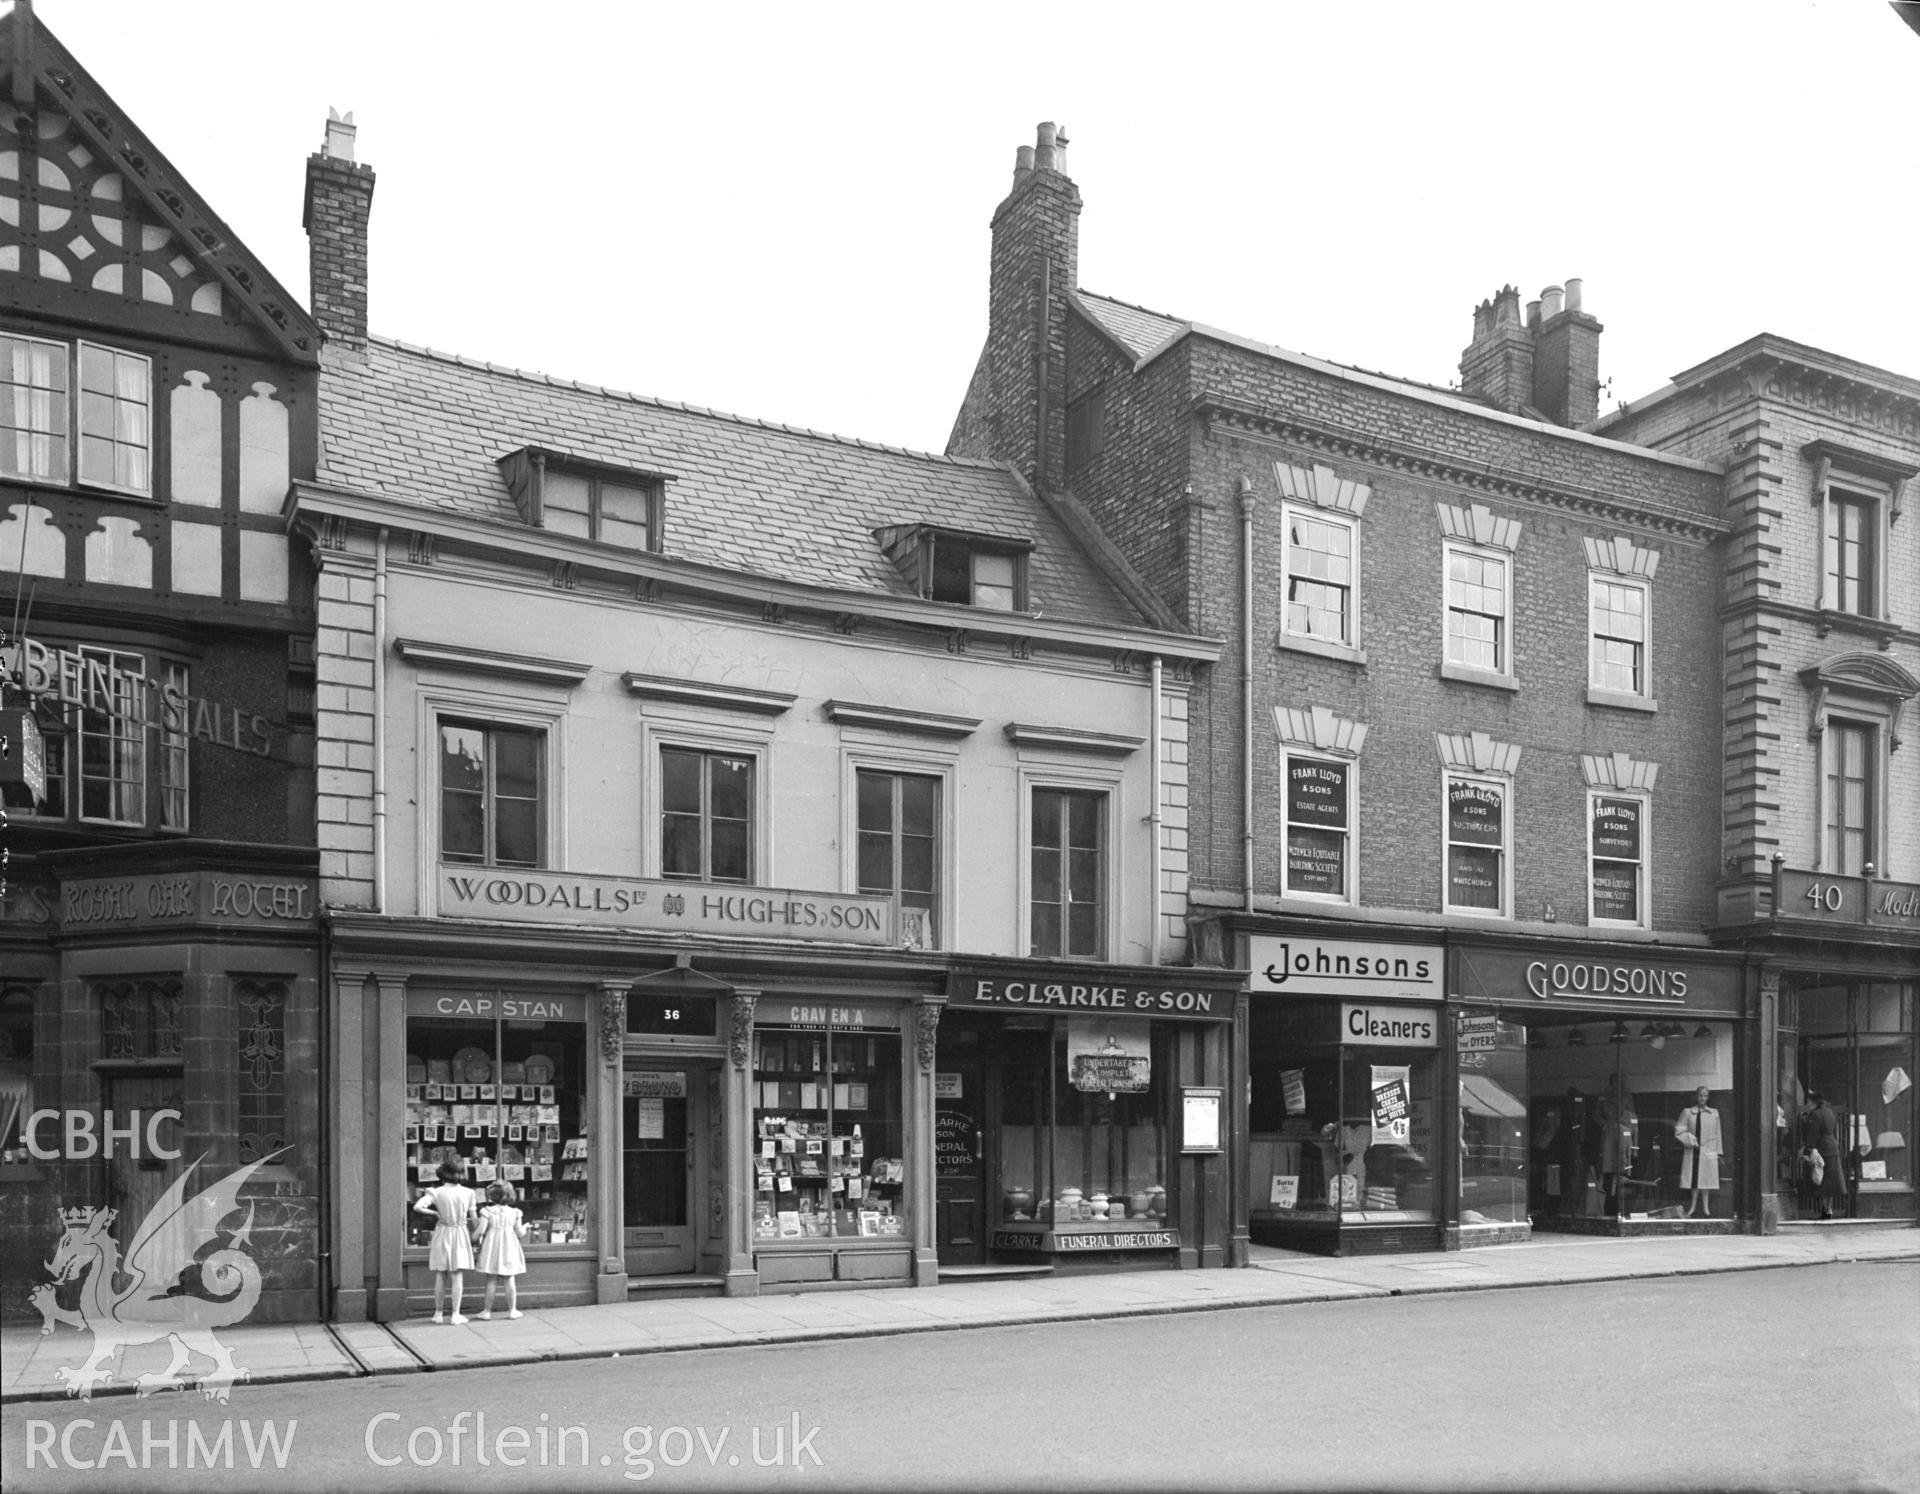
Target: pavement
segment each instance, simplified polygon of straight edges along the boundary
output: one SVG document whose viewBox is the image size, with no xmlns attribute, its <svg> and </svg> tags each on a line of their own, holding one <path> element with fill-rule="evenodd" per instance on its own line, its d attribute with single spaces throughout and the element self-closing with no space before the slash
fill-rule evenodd
<svg viewBox="0 0 1920 1494">
<path fill-rule="evenodd" d="M 1256 1246 L 1249 1268 L 1012 1277 L 987 1275 L 930 1287 L 634 1301 L 622 1304 L 525 1310 L 521 1318 L 438 1325 L 423 1317 L 395 1323 L 267 1324 L 221 1328 L 217 1335 L 252 1384 L 341 1379 L 688 1350 L 832 1340 L 920 1332 L 1415 1295 L 1670 1277 L 1841 1263 L 1920 1260 L 1920 1227 L 1849 1224 L 1786 1227 L 1776 1234 L 1621 1238 L 1542 1235 L 1524 1243 L 1454 1251 L 1333 1259 Z M 55 1370 L 84 1362 L 91 1340 L 63 1325 L 47 1336 L 34 1323 L 0 1325 L 0 1402 L 62 1400 L 66 1391 Z M 170 1349 L 155 1343 L 115 1351 L 113 1381 L 96 1388 L 96 1396 L 131 1392 L 131 1376 L 164 1371 Z"/>
</svg>

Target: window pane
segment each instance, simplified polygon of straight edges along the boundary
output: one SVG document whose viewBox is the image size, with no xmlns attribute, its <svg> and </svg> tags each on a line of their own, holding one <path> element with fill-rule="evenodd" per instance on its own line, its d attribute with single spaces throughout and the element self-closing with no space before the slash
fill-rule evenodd
<svg viewBox="0 0 1920 1494">
<path fill-rule="evenodd" d="M 857 776 L 857 823 L 859 830 L 891 833 L 893 820 L 893 778 L 889 775 L 861 771 Z"/>
<path fill-rule="evenodd" d="M 969 551 L 956 540 L 938 539 L 932 543 L 933 561 L 928 593 L 933 599 L 961 603 L 970 603 L 972 599 L 972 557 Z"/>
<path fill-rule="evenodd" d="M 1015 577 L 1015 562 L 1013 557 L 1004 555 L 976 554 L 973 558 L 973 605 L 998 610 L 1012 610 L 1014 603 Z"/>
<path fill-rule="evenodd" d="M 634 549 L 648 549 L 649 531 L 649 493 L 643 488 L 603 481 L 599 485 L 600 511 L 600 528 L 598 537 L 602 542 Z"/>
<path fill-rule="evenodd" d="M 1058 904 L 1061 900 L 1060 856 L 1057 850 L 1037 845 L 1033 848 L 1031 875 L 1033 897 L 1036 903 Z"/>
<path fill-rule="evenodd" d="M 1057 846 L 1061 840 L 1061 796 L 1055 793 L 1037 792 L 1034 797 L 1033 814 L 1033 837 L 1036 847 L 1042 844 Z"/>
<path fill-rule="evenodd" d="M 749 852 L 747 830 L 745 823 L 715 819 L 712 828 L 712 880 L 744 882 L 749 881 Z"/>
<path fill-rule="evenodd" d="M 485 786 L 485 756 L 484 733 L 477 729 L 459 726 L 442 726 L 442 745 L 441 782 L 446 789 L 482 792 Z"/>
<path fill-rule="evenodd" d="M 1500 859 L 1497 851 L 1460 846 L 1454 846 L 1449 853 L 1449 902 L 1454 906 L 1475 908 L 1498 909 L 1500 905 Z"/>
<path fill-rule="evenodd" d="M 934 833 L 938 796 L 938 780 L 920 776 L 904 776 L 899 780 L 901 791 L 901 821 L 903 831 L 909 834 L 930 836 Z"/>
<path fill-rule="evenodd" d="M 483 862 L 485 858 L 484 802 L 482 794 L 443 789 L 441 834 L 442 856 L 447 860 Z"/>
<path fill-rule="evenodd" d="M 1099 796 L 1088 794 L 1068 795 L 1069 811 L 1069 843 L 1076 847 L 1098 847 L 1100 839 L 1100 820 L 1101 800 Z"/>
<path fill-rule="evenodd" d="M 664 749 L 661 754 L 662 783 L 661 794 L 663 808 L 670 813 L 690 813 L 697 816 L 701 807 L 701 754 L 680 749 Z"/>
<path fill-rule="evenodd" d="M 668 813 L 663 815 L 662 838 L 662 876 L 670 878 L 698 878 L 701 874 L 700 819 L 698 815 Z"/>
<path fill-rule="evenodd" d="M 523 800 L 498 799 L 496 803 L 496 831 L 494 864 L 530 867 L 540 865 L 538 802 Z"/>
<path fill-rule="evenodd" d="M 747 817 L 750 801 L 750 764 L 748 759 L 715 755 L 709 758 L 711 780 L 712 812 L 716 819 L 728 819 L 744 821 Z"/>
<path fill-rule="evenodd" d="M 502 731 L 494 734 L 494 764 L 496 792 L 503 796 L 518 798 L 537 798 L 539 786 L 539 740 L 529 734 Z"/>
<path fill-rule="evenodd" d="M 1060 910 L 1058 906 L 1036 902 L 1032 910 L 1032 926 L 1031 953 L 1035 956 L 1050 956 L 1061 953 L 1060 930 Z"/>
<path fill-rule="evenodd" d="M 555 470 L 549 467 L 545 472 L 542 484 L 543 527 L 561 533 L 584 537 L 589 535 L 590 488 L 587 479 L 578 475 Z"/>
<path fill-rule="evenodd" d="M 893 841 L 889 835 L 863 831 L 858 835 L 858 890 L 864 893 L 890 893 L 894 890 L 893 875 Z"/>
<path fill-rule="evenodd" d="M 0 473 L 64 482 L 68 475 L 68 347 L 62 345 L 0 335 Z"/>
</svg>

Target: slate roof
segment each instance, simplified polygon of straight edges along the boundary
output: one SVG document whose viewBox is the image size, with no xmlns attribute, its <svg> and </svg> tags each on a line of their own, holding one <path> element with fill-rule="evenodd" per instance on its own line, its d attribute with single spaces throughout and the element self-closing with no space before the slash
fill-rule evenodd
<svg viewBox="0 0 1920 1494">
<path fill-rule="evenodd" d="M 1083 310 L 1105 331 L 1133 354 L 1136 360 L 1146 357 L 1177 333 L 1190 330 L 1209 330 L 1199 324 L 1080 290 L 1075 293 Z M 1325 359 L 1314 360 L 1333 368 L 1359 373 L 1429 393 L 1439 393 L 1467 404 L 1485 404 L 1479 397 L 1416 380 Z M 1240 338 L 1240 342 L 1252 344 L 1255 340 Z"/>
<path fill-rule="evenodd" d="M 329 357 L 324 364 L 321 481 L 408 504 L 524 528 L 497 463 L 508 452 L 528 445 L 673 478 L 666 486 L 665 555 L 775 579 L 902 597 L 914 595 L 872 533 L 881 526 L 926 523 L 1032 542 L 1028 597 L 1049 618 L 1125 627 L 1152 626 L 1044 506 L 1004 467 L 887 447 L 517 371 L 376 337 L 363 360 Z"/>
</svg>

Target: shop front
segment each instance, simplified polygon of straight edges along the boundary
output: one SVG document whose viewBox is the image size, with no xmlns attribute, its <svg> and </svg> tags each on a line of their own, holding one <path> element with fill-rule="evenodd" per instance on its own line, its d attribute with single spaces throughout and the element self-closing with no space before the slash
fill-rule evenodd
<svg viewBox="0 0 1920 1494">
<path fill-rule="evenodd" d="M 1250 969 L 1247 1031 L 1249 1116 L 1245 1182 L 1250 1236 L 1257 1243 L 1329 1254 L 1369 1254 L 1437 1248 L 1442 1238 L 1442 1191 L 1449 1182 L 1437 1140 L 1450 1120 L 1443 1046 L 1445 949 L 1440 945 L 1377 940 L 1323 939 L 1303 931 L 1245 935 L 1244 958 Z"/>
<path fill-rule="evenodd" d="M 190 1222 L 191 1253 L 220 1239 L 246 1259 L 233 1276 L 237 1292 L 199 1291 L 229 1321 L 309 1321 L 320 1313 L 322 1153 L 319 1117 L 315 858 L 311 851 L 178 840 L 42 853 L 10 864 L 0 930 L 0 1257 L 15 1267 L 2 1308 L 8 1317 L 33 1314 L 32 1301 L 73 1312 L 81 1280 L 54 1281 L 42 1269 L 60 1240 L 62 1215 L 86 1209 L 110 1212 L 111 1232 L 131 1270 L 165 1218 L 171 1189 L 211 1200 L 231 1184 L 248 1215 L 223 1212 Z"/>
<path fill-rule="evenodd" d="M 1759 1055 L 1747 1009 L 1743 961 L 1710 951 L 1461 941 L 1452 947 L 1447 1051 L 1454 1073 L 1457 1184 L 1447 1191 L 1447 1242 L 1464 1245 L 1500 1242 L 1526 1230 L 1616 1234 L 1732 1231 L 1753 1218 L 1758 1164 L 1752 1078 Z"/>
<path fill-rule="evenodd" d="M 1913 1222 L 1917 1216 L 1913 1152 L 1920 1050 L 1914 1010 L 1920 987 L 1920 884 L 1826 874 L 1780 865 L 1774 871 L 1771 926 L 1748 946 L 1766 960 L 1760 975 L 1762 1007 L 1771 1031 L 1772 1145 L 1765 1185 L 1770 1222 L 1870 1219 Z"/>
<path fill-rule="evenodd" d="M 561 893 L 494 899 L 494 919 L 389 919 L 341 913 L 332 918 L 333 1064 L 339 1190 L 334 1316 L 390 1320 L 432 1309 L 431 1218 L 413 1207 L 451 1161 L 478 1192 L 507 1192 L 528 1226 L 521 1306 L 604 1304 L 642 1295 L 740 1294 L 934 1280 L 930 1205 L 919 1197 L 931 1170 L 932 1027 L 945 972 L 892 945 L 893 909 L 885 900 L 812 892 L 767 893 L 797 921 L 843 931 L 835 941 L 679 934 L 704 908 L 676 886 L 580 875 L 563 879 L 493 877 L 488 887 L 552 882 Z"/>
<path fill-rule="evenodd" d="M 946 1270 L 1040 1263 L 1062 1271 L 1232 1265 L 1228 1163 L 1239 1129 L 1229 1098 L 1230 1039 L 1240 977 L 1232 971 L 956 959 L 939 1028 L 933 1084 L 935 1242 Z"/>
</svg>

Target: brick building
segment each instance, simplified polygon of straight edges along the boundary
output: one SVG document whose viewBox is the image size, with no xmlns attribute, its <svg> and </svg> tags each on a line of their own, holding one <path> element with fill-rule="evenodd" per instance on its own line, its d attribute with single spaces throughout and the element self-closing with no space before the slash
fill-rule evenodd
<svg viewBox="0 0 1920 1494">
<path fill-rule="evenodd" d="M 0 979 L 0 1311 L 20 1314 L 72 1221 L 55 1210 L 96 1212 L 54 1298 L 70 1310 L 82 1292 L 113 1293 L 112 1266 L 78 1269 L 92 1250 L 126 1252 L 173 1187 L 246 1186 L 242 1212 L 215 1211 L 229 1264 L 188 1288 L 261 1321 L 315 1316 L 322 1231 L 316 890 L 312 824 L 312 572 L 303 548 L 291 550 L 281 512 L 291 481 L 313 476 L 320 331 L 24 2 L 0 23 L 0 71 L 11 91 L 0 125 L 0 611 L 0 734 L 8 737 Z M 126 1261 L 165 1289 L 205 1241 L 168 1229 L 149 1236 L 186 1254 Z M 130 1321 L 149 1309 L 130 1299 L 118 1311 Z"/>
<path fill-rule="evenodd" d="M 1456 392 L 1326 362 L 1080 289 L 1077 280 L 1078 197 L 1058 130 L 1043 124 L 993 219 L 987 343 L 954 426 L 950 454 L 1008 459 L 1037 490 L 1090 514 L 1184 626 L 1227 641 L 1194 690 L 1187 860 L 1195 941 L 1204 957 L 1253 969 L 1240 1072 L 1252 1095 L 1234 1213 L 1254 1238 L 1326 1250 L 1373 1250 L 1508 1240 L 1535 1222 L 1571 1229 L 1719 1228 L 1760 1214 L 1759 1044 L 1742 960 L 1711 941 L 1721 863 L 1720 579 L 1730 531 L 1719 456 L 1657 449 L 1577 428 L 1596 413 L 1599 325 L 1570 281 L 1525 310 L 1510 287 L 1477 309 Z M 1726 1175 L 1707 1198 L 1692 1187 L 1687 1109 L 1703 1084 L 1725 1126 Z M 1711 1208 L 1721 1224 L 1676 1223 L 1671 1216 Z"/>
<path fill-rule="evenodd" d="M 1724 800 L 1713 925 L 1718 941 L 1759 957 L 1757 1105 L 1773 1131 L 1761 1174 L 1761 1218 L 1914 1217 L 1915 992 L 1920 986 L 1920 759 L 1901 740 L 1913 733 L 1910 705 L 1920 690 L 1920 536 L 1911 517 L 1920 465 L 1920 381 L 1764 334 L 1711 358 L 1595 423 L 1596 432 L 1723 465 L 1727 551 L 1720 596 L 1724 740 L 1716 764 Z M 1796 1176 L 1810 1094 L 1823 1096 L 1837 1125 L 1840 1180 L 1820 1198 Z"/>
</svg>

